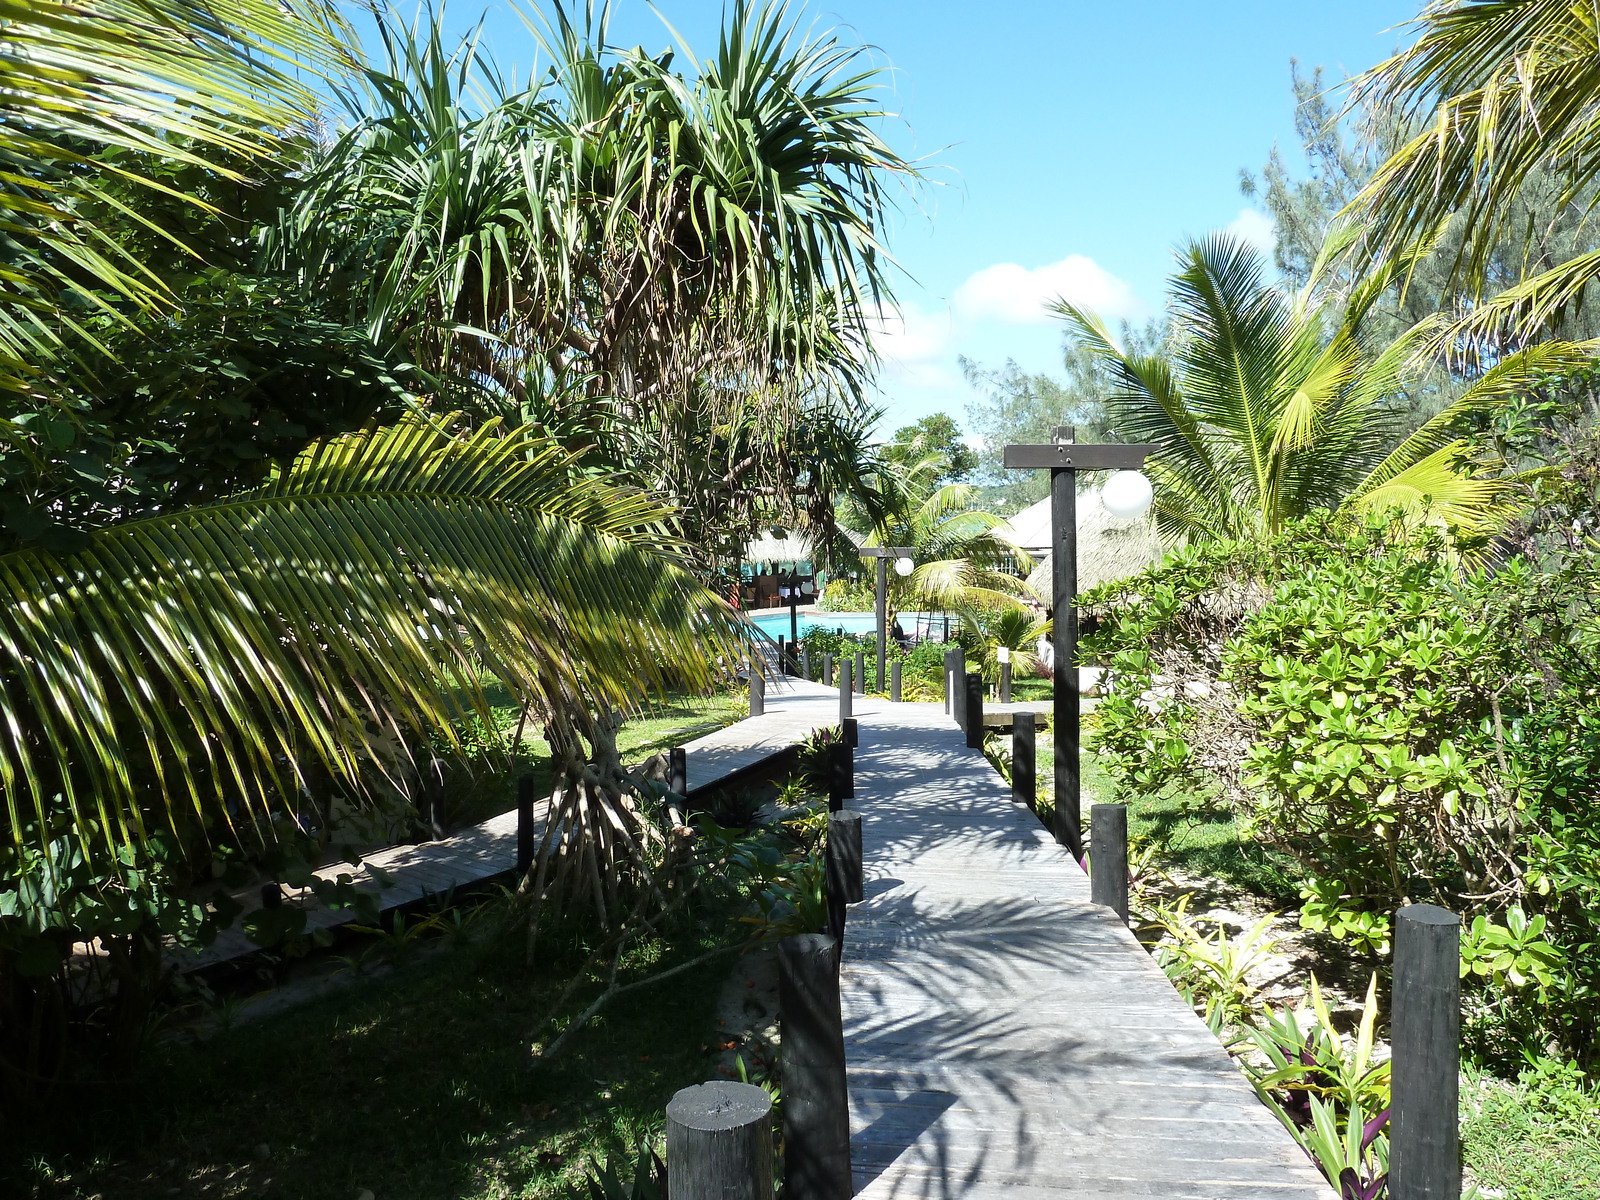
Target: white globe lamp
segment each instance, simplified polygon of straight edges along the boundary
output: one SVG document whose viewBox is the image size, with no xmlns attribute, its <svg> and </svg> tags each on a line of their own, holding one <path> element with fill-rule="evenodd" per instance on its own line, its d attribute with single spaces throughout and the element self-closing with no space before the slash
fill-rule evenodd
<svg viewBox="0 0 1600 1200">
<path fill-rule="evenodd" d="M 905 577 L 912 573 L 914 565 L 910 558 L 901 556 L 894 561 L 894 568 L 898 576 Z"/>
<path fill-rule="evenodd" d="M 1103 506 L 1113 516 L 1126 519 L 1143 516 L 1150 508 L 1153 498 L 1153 489 L 1149 480 L 1141 471 L 1121 470 L 1112 474 L 1103 487 L 1101 498 Z"/>
</svg>

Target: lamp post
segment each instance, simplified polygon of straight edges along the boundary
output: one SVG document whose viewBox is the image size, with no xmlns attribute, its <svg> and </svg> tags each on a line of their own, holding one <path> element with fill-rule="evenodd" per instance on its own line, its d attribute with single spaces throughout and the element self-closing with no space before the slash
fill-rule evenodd
<svg viewBox="0 0 1600 1200">
<path fill-rule="evenodd" d="M 1062 426 L 1055 429 L 1055 440 L 1049 445 L 1006 445 L 1003 462 L 1008 469 L 1047 469 L 1051 472 L 1053 653 L 1054 671 L 1052 714 L 1056 837 L 1079 859 L 1083 858 L 1079 753 L 1080 731 L 1080 697 L 1077 658 L 1078 621 L 1075 600 L 1078 589 L 1076 533 L 1077 471 L 1084 470 L 1115 470 L 1104 500 L 1115 516 L 1137 516 L 1148 509 L 1151 493 L 1149 482 L 1136 472 L 1159 446 L 1152 444 L 1074 444 L 1074 427 Z"/>
<path fill-rule="evenodd" d="M 914 568 L 911 558 L 913 551 L 910 547 L 863 547 L 858 551 L 862 557 L 876 560 L 875 599 L 875 610 L 877 633 L 876 683 L 878 692 L 885 690 L 887 625 L 887 573 L 889 560 L 893 559 L 896 573 L 902 577 L 908 576 Z"/>
</svg>

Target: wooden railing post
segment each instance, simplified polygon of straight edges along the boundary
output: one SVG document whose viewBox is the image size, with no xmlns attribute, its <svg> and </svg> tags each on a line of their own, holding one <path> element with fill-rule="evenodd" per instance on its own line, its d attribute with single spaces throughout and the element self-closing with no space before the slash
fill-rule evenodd
<svg viewBox="0 0 1600 1200">
<path fill-rule="evenodd" d="M 522 775 L 517 784 L 516 871 L 519 877 L 526 875 L 534 860 L 536 849 L 536 838 L 534 826 L 534 781 L 532 775 Z"/>
<path fill-rule="evenodd" d="M 953 650 L 947 647 L 943 657 L 943 671 L 944 675 L 943 688 L 944 712 L 951 715 L 954 710 L 954 685 L 953 681 L 954 665 Z"/>
<path fill-rule="evenodd" d="M 687 776 L 687 750 L 682 747 L 672 747 L 669 751 L 668 774 L 668 790 L 680 796 L 686 796 L 688 791 Z"/>
<path fill-rule="evenodd" d="M 866 656 L 864 651 L 857 651 L 854 664 L 854 691 L 864 695 L 866 691 Z"/>
<path fill-rule="evenodd" d="M 788 675 L 788 649 L 786 639 L 783 635 L 779 635 L 777 642 L 777 670 L 780 675 Z"/>
<path fill-rule="evenodd" d="M 840 659 L 839 668 L 840 672 L 838 693 L 839 703 L 839 715 L 841 723 L 852 715 L 853 692 L 852 677 L 852 664 L 848 656 Z"/>
<path fill-rule="evenodd" d="M 772 1155 L 772 1103 L 766 1092 L 752 1084 L 719 1080 L 680 1089 L 667 1105 L 667 1193 L 678 1200 L 772 1200 L 775 1191 Z"/>
<path fill-rule="evenodd" d="M 1012 791 L 1014 799 L 1032 809 L 1036 807 L 1037 795 L 1035 714 L 1030 711 L 1020 711 L 1013 714 L 1012 737 Z"/>
<path fill-rule="evenodd" d="M 830 653 L 824 653 L 823 658 L 823 673 L 821 682 L 826 686 L 833 686 L 834 679 L 833 660 L 833 655 Z"/>
<path fill-rule="evenodd" d="M 999 695 L 1000 702 L 1009 704 L 1012 700 L 1012 666 L 1009 660 L 1000 662 Z"/>
<path fill-rule="evenodd" d="M 1091 835 L 1090 858 L 1091 898 L 1093 903 L 1112 908 L 1126 925 L 1129 918 L 1127 811 L 1124 805 L 1098 803 L 1091 806 Z"/>
<path fill-rule="evenodd" d="M 831 812 L 828 821 L 826 857 L 826 892 L 828 911 L 828 932 L 841 947 L 843 942 L 848 904 L 862 901 L 864 894 L 861 829 L 861 815 L 857 812 L 845 809 Z"/>
<path fill-rule="evenodd" d="M 809 681 L 813 679 L 812 668 L 812 660 L 811 649 L 809 645 L 802 643 L 801 656 L 802 674 L 805 679 Z"/>
<path fill-rule="evenodd" d="M 1412 904 L 1396 913 L 1391 1024 L 1392 1058 L 1392 1103 L 1388 1189 L 1391 1200 L 1459 1200 L 1461 1185 L 1459 1125 L 1460 996 L 1459 985 L 1459 916 L 1432 904 Z"/>
<path fill-rule="evenodd" d="M 965 673 L 965 701 L 963 707 L 964 726 L 966 735 L 966 745 L 970 748 L 982 749 L 984 736 L 983 715 L 983 683 L 981 674 L 975 672 Z"/>
<path fill-rule="evenodd" d="M 958 646 L 952 653 L 951 684 L 952 705 L 951 714 L 957 727 L 966 730 L 966 671 L 964 654 Z"/>
<path fill-rule="evenodd" d="M 892 701 L 898 703 L 902 701 L 903 691 L 903 665 L 901 660 L 897 659 L 891 662 L 889 667 L 890 681 L 890 697 Z"/>
<path fill-rule="evenodd" d="M 849 1200 L 852 1192 L 846 1074 L 835 938 L 819 934 L 788 937 L 779 942 L 779 999 L 783 1062 L 782 1120 L 785 1155 L 784 1193 L 787 1200 Z"/>
<path fill-rule="evenodd" d="M 750 665 L 749 686 L 749 716 L 764 715 L 765 693 L 765 680 L 762 671 L 764 663 L 753 658 Z"/>
<path fill-rule="evenodd" d="M 846 800 L 854 798 L 854 786 L 853 753 L 847 738 L 843 737 L 840 741 L 829 746 L 827 761 L 829 805 L 830 812 L 837 812 L 843 809 Z"/>
</svg>

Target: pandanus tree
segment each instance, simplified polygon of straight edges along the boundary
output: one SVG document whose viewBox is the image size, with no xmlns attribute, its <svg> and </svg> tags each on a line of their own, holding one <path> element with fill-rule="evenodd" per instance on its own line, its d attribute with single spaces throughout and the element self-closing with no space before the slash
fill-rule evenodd
<svg viewBox="0 0 1600 1200">
<path fill-rule="evenodd" d="M 1493 535 L 1522 503 L 1517 483 L 1462 436 L 1462 422 L 1530 388 L 1542 375 L 1588 363 L 1579 346 L 1549 342 L 1504 357 L 1441 411 L 1409 432 L 1395 401 L 1437 324 L 1424 321 L 1387 346 L 1370 347 L 1362 340 L 1361 319 L 1407 264 L 1403 257 L 1346 295 L 1325 286 L 1324 270 L 1346 243 L 1333 240 L 1308 285 L 1292 293 L 1266 281 L 1255 250 L 1221 234 L 1183 248 L 1170 288 L 1171 349 L 1146 354 L 1125 352 L 1096 315 L 1066 303 L 1056 306 L 1076 338 L 1106 363 L 1115 385 L 1105 404 L 1112 423 L 1125 440 L 1158 444 L 1146 467 L 1154 486 L 1157 529 L 1171 539 L 1250 539 L 1273 535 L 1317 508 L 1358 516 L 1399 509 L 1411 519 L 1442 522 L 1469 539 Z"/>
</svg>

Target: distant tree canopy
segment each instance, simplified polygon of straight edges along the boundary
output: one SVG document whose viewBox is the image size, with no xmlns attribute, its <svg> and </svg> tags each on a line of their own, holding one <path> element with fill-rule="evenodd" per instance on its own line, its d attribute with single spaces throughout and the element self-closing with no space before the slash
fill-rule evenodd
<svg viewBox="0 0 1600 1200">
<path fill-rule="evenodd" d="M 964 481 L 978 465 L 978 454 L 967 443 L 958 423 L 947 414 L 941 412 L 928 415 L 914 423 L 897 429 L 890 444 L 884 451 L 886 458 L 903 466 L 911 466 L 931 457 L 936 458 L 940 465 L 935 479 L 938 485 Z"/>
</svg>

